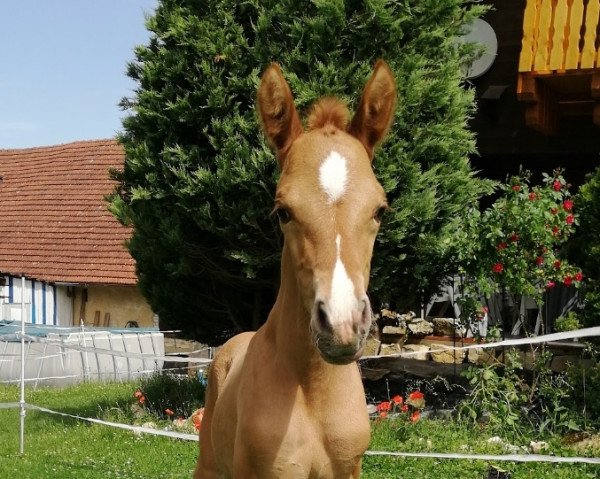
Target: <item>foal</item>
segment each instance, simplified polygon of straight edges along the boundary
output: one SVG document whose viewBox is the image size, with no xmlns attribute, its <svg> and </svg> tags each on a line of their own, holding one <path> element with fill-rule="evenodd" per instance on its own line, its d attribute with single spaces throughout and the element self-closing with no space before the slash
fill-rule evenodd
<svg viewBox="0 0 600 479">
<path fill-rule="evenodd" d="M 392 73 L 385 62 L 379 60 L 365 88 L 358 110 L 349 124 L 347 108 L 337 99 L 325 98 L 313 105 L 305 131 L 295 108 L 291 92 L 278 65 L 272 64 L 263 74 L 258 93 L 258 108 L 265 133 L 277 153 L 281 176 L 276 190 L 275 208 L 285 240 L 281 260 L 281 284 L 275 304 L 265 324 L 255 333 L 242 333 L 226 343 L 210 367 L 205 411 L 200 436 L 200 455 L 194 475 L 196 479 L 223 478 L 356 478 L 360 476 L 361 458 L 369 443 L 370 429 L 363 388 L 356 361 L 360 356 L 371 322 L 371 308 L 366 293 L 373 247 L 382 214 L 387 207 L 385 195 L 372 170 L 371 163 L 375 146 L 386 134 L 394 113 L 396 89 Z"/>
</svg>

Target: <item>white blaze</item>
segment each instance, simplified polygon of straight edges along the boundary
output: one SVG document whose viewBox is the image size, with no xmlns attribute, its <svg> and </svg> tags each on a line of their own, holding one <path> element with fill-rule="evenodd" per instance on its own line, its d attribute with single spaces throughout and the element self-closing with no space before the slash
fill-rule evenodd
<svg viewBox="0 0 600 479">
<path fill-rule="evenodd" d="M 341 235 L 336 236 L 337 257 L 332 277 L 330 300 L 330 320 L 332 325 L 343 323 L 352 317 L 352 311 L 356 301 L 354 291 L 354 286 L 348 275 L 344 265 L 341 259 Z"/>
<path fill-rule="evenodd" d="M 319 176 L 320 185 L 327 195 L 330 201 L 334 202 L 338 200 L 344 195 L 347 184 L 347 160 L 345 158 L 335 151 L 331 151 L 330 153 L 323 162 L 320 167 Z"/>
</svg>

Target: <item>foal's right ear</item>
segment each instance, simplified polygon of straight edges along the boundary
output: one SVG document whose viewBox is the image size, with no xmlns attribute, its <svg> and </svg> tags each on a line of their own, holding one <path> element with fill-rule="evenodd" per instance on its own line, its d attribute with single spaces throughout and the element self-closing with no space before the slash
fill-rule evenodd
<svg viewBox="0 0 600 479">
<path fill-rule="evenodd" d="M 302 126 L 294 104 L 293 96 L 278 64 L 272 63 L 263 74 L 258 91 L 258 109 L 264 132 L 272 146 L 276 149 L 279 163 L 281 168 L 286 155 L 293 142 L 302 132 Z"/>
</svg>

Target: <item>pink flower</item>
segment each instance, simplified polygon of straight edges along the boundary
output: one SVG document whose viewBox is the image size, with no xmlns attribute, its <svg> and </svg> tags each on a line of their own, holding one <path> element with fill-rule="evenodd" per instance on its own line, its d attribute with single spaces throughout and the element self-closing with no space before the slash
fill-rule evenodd
<svg viewBox="0 0 600 479">
<path fill-rule="evenodd" d="M 138 399 L 143 396 L 143 393 L 139 389 L 135 391 L 134 396 L 134 397 Z"/>
<path fill-rule="evenodd" d="M 577 272 L 574 277 L 575 281 L 579 282 L 583 280 L 583 276 L 584 277 L 582 272 Z"/>
<path fill-rule="evenodd" d="M 548 281 L 546 285 L 546 289 L 550 289 L 554 288 L 556 284 L 555 283 L 554 281 Z"/>
<path fill-rule="evenodd" d="M 138 400 L 140 404 L 144 404 L 146 399 L 144 395 L 140 396 Z"/>
<path fill-rule="evenodd" d="M 379 414 L 380 417 L 382 418 L 386 418 L 388 414 L 386 411 L 381 411 Z"/>
<path fill-rule="evenodd" d="M 165 408 L 165 414 L 169 415 L 167 416 L 172 416 L 174 415 L 174 411 L 171 411 L 173 410 L 167 408 L 166 410 Z"/>
<path fill-rule="evenodd" d="M 497 263 L 493 265 L 492 270 L 495 273 L 501 273 L 504 269 L 504 267 L 502 263 Z"/>
<path fill-rule="evenodd" d="M 570 286 L 572 283 L 573 282 L 573 278 L 571 276 L 567 275 L 566 277 L 565 275 L 563 282 L 565 286 Z"/>
<path fill-rule="evenodd" d="M 563 202 L 563 209 L 566 211 L 571 211 L 573 207 L 574 204 L 572 200 L 568 199 Z"/>
<path fill-rule="evenodd" d="M 513 191 L 517 192 L 521 190 L 521 186 L 519 185 L 513 185 L 512 188 Z"/>
<path fill-rule="evenodd" d="M 401 407 L 401 411 L 403 412 L 407 412 L 409 408 L 410 407 L 406 404 L 405 404 Z"/>
<path fill-rule="evenodd" d="M 556 191 L 560 191 L 561 187 L 561 183 L 557 178 L 553 183 L 553 189 Z"/>
<path fill-rule="evenodd" d="M 573 224 L 574 220 L 574 216 L 571 214 L 570 214 L 565 218 L 565 222 L 569 225 Z"/>
</svg>

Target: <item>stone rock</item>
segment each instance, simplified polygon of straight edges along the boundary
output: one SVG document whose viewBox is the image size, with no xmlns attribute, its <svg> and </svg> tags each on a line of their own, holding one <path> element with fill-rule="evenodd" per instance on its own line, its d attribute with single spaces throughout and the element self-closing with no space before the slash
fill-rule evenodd
<svg viewBox="0 0 600 479">
<path fill-rule="evenodd" d="M 398 315 L 398 319 L 401 321 L 408 322 L 412 321 L 416 316 L 416 315 L 413 311 L 409 311 L 409 312 L 404 314 Z"/>
<path fill-rule="evenodd" d="M 366 341 L 366 343 L 363 352 L 363 356 L 373 356 L 378 355 L 381 345 L 381 341 L 376 338 L 372 336 L 369 336 Z"/>
<path fill-rule="evenodd" d="M 407 324 L 408 329 L 411 334 L 415 335 L 424 336 L 429 335 L 433 333 L 433 325 L 429 322 L 421 319 L 413 320 Z"/>
<path fill-rule="evenodd" d="M 434 362 L 449 364 L 461 364 L 465 358 L 466 352 L 465 350 L 454 350 L 450 347 L 445 345 L 431 344 L 430 353 L 431 357 Z"/>
<path fill-rule="evenodd" d="M 429 352 L 430 348 L 426 345 L 414 344 L 405 344 L 402 348 L 402 353 L 408 352 L 415 353 L 408 356 L 410 359 L 425 360 L 429 360 Z"/>
<path fill-rule="evenodd" d="M 460 322 L 453 318 L 432 318 L 433 328 L 433 334 L 437 336 L 463 337 L 465 334 L 464 328 L 460 327 Z"/>
<path fill-rule="evenodd" d="M 382 344 L 380 354 L 382 356 L 387 356 L 391 355 L 398 354 L 401 352 L 401 346 L 398 344 Z"/>
<path fill-rule="evenodd" d="M 394 335 L 402 335 L 406 334 L 406 325 L 403 324 L 399 326 L 384 326 L 382 332 L 383 334 Z"/>
<path fill-rule="evenodd" d="M 467 359 L 469 363 L 481 365 L 490 365 L 496 362 L 493 352 L 488 349 L 480 348 L 476 348 L 472 349 L 467 349 Z"/>
</svg>

